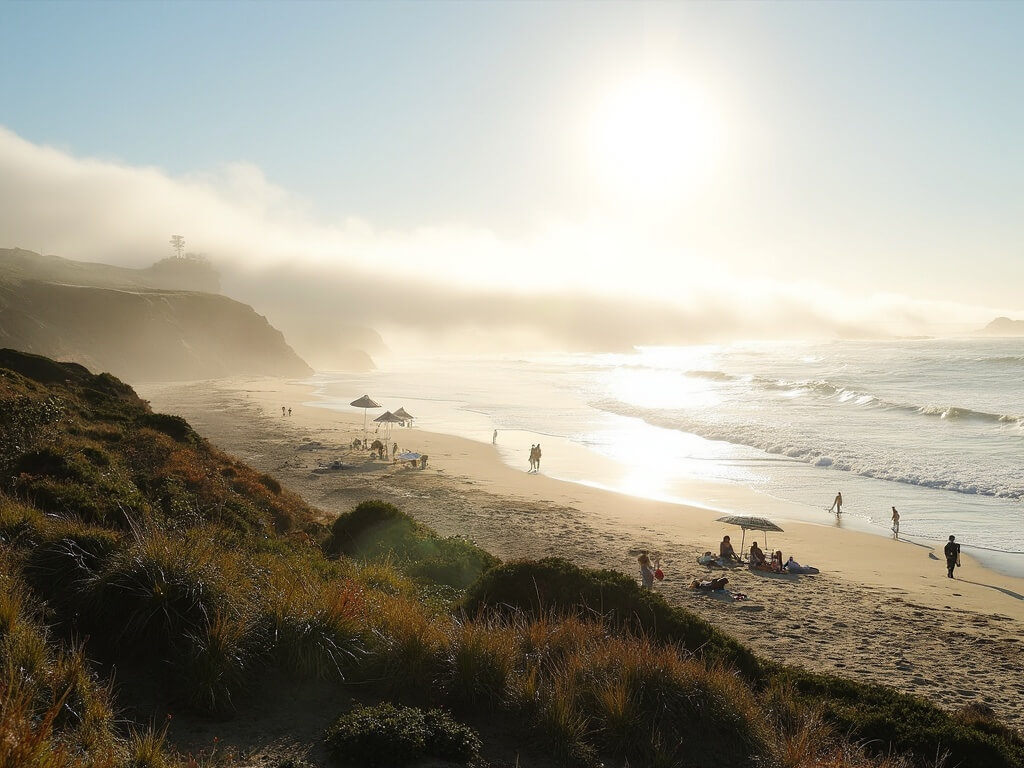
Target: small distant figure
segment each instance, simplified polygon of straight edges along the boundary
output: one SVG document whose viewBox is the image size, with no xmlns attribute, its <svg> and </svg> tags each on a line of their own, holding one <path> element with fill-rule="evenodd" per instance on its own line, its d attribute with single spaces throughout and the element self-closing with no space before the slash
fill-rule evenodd
<svg viewBox="0 0 1024 768">
<path fill-rule="evenodd" d="M 284 406 L 281 407 L 282 414 L 283 418 L 286 414 L 286 407 Z"/>
<path fill-rule="evenodd" d="M 496 444 L 497 437 L 499 432 L 495 429 L 493 432 L 492 437 L 492 444 Z"/>
<path fill-rule="evenodd" d="M 396 441 L 392 446 L 391 455 L 392 453 L 392 458 L 394 459 L 398 451 L 398 446 Z"/>
<path fill-rule="evenodd" d="M 899 534 L 900 514 L 896 508 L 892 505 L 892 530 L 894 534 L 894 537 L 898 538 Z"/>
<path fill-rule="evenodd" d="M 735 552 L 729 536 L 725 535 L 720 543 L 720 550 L 719 561 L 724 565 L 734 562 L 742 562 L 741 558 Z"/>
<path fill-rule="evenodd" d="M 290 406 L 287 410 L 287 414 L 290 418 L 292 414 L 292 410 Z"/>
<path fill-rule="evenodd" d="M 422 455 L 420 458 L 420 469 L 425 469 L 427 465 L 428 459 L 429 457 L 426 455 Z"/>
<path fill-rule="evenodd" d="M 535 471 L 539 472 L 540 467 L 541 455 L 541 446 L 539 443 L 536 445 L 535 464 Z"/>
<path fill-rule="evenodd" d="M 944 548 L 944 553 L 946 558 L 947 570 L 947 575 L 950 579 L 954 578 L 954 568 L 960 566 L 960 544 L 956 543 L 954 535 L 950 535 L 947 543 Z"/>
<path fill-rule="evenodd" d="M 642 551 L 638 559 L 641 576 L 641 585 L 644 590 L 652 590 L 655 577 L 655 570 L 648 555 L 647 551 Z"/>
<path fill-rule="evenodd" d="M 785 567 L 782 550 L 776 550 L 772 555 L 770 565 L 770 570 L 776 573 L 781 573 L 785 572 Z"/>
<path fill-rule="evenodd" d="M 843 504 L 843 500 L 841 492 L 837 492 L 837 494 L 833 502 L 833 505 L 827 510 L 831 512 L 834 510 L 837 516 L 841 515 L 841 509 Z"/>
<path fill-rule="evenodd" d="M 531 447 L 529 457 L 529 462 L 530 468 L 528 472 L 532 473 L 537 471 L 538 465 L 538 445 L 531 444 Z"/>
</svg>

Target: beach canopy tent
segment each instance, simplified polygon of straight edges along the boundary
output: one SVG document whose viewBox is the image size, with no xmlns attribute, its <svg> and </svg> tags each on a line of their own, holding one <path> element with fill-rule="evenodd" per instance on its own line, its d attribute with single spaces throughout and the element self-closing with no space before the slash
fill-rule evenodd
<svg viewBox="0 0 1024 768">
<path fill-rule="evenodd" d="M 351 406 L 364 409 L 364 435 L 366 432 L 366 419 L 367 409 L 383 407 L 367 395 L 364 395 L 356 400 L 355 400 L 350 403 Z"/>
<path fill-rule="evenodd" d="M 394 411 L 394 415 L 398 417 L 403 421 L 410 422 L 414 417 L 405 410 L 404 407 L 401 407 Z"/>
<path fill-rule="evenodd" d="M 762 517 L 739 515 L 731 515 L 719 518 L 715 521 L 728 524 L 740 526 L 743 532 L 741 540 L 741 554 L 744 550 L 745 538 L 746 530 L 750 530 L 783 532 L 783 529 L 773 522 L 767 519 Z M 767 549 L 767 538 L 766 536 L 765 546 Z"/>
<path fill-rule="evenodd" d="M 390 441 L 392 425 L 400 422 L 403 420 L 390 411 L 385 411 L 382 415 L 374 419 L 375 422 L 385 425 L 385 441 Z"/>
</svg>

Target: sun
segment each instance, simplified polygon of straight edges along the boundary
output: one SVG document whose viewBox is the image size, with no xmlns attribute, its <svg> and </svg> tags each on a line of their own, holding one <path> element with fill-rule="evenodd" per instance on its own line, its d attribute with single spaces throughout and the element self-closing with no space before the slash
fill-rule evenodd
<svg viewBox="0 0 1024 768">
<path fill-rule="evenodd" d="M 655 198 L 679 198 L 694 193 L 708 173 L 716 141 L 710 111 L 696 92 L 681 80 L 669 76 L 648 74 L 623 82 L 610 90 L 595 111 L 590 123 L 588 146 L 591 166 L 600 180 L 616 195 L 645 201 Z"/>
</svg>

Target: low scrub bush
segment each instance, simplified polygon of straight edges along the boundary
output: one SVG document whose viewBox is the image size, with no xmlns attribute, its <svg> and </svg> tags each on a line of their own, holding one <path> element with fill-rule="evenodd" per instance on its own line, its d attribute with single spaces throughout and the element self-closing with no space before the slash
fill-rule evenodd
<svg viewBox="0 0 1024 768">
<path fill-rule="evenodd" d="M 371 559 L 393 554 L 403 555 L 412 547 L 416 532 L 416 523 L 392 504 L 377 500 L 363 501 L 350 512 L 341 514 L 331 526 L 331 535 L 325 545 L 325 551 L 332 555 L 356 556 Z"/>
<path fill-rule="evenodd" d="M 331 555 L 342 555 L 369 560 L 391 559 L 412 577 L 425 582 L 461 589 L 467 587 L 483 573 L 500 562 L 497 558 L 467 540 L 457 537 L 441 538 L 391 504 L 376 500 L 361 503 L 350 512 L 340 515 L 332 525 L 330 535 L 324 545 L 324 551 Z"/>
<path fill-rule="evenodd" d="M 327 730 L 327 744 L 333 756 L 343 764 L 353 766 L 404 766 L 415 762 L 433 759 L 459 765 L 470 765 L 479 758 L 481 743 L 477 734 L 470 728 L 454 720 L 444 711 L 436 709 L 428 710 L 383 703 L 375 706 L 358 707 L 343 715 Z"/>
<path fill-rule="evenodd" d="M 869 685 L 834 676 L 817 674 L 794 668 L 776 672 L 776 679 L 791 684 L 800 700 L 807 705 L 820 707 L 824 717 L 840 731 L 866 742 L 868 751 L 877 754 L 906 753 L 923 762 L 934 760 L 937 752 L 948 752 L 949 763 L 964 768 L 1008 768 L 1024 765 L 1024 736 L 1000 723 L 967 718 L 946 712 L 928 701 L 884 687 Z"/>
<path fill-rule="evenodd" d="M 632 578 L 616 571 L 584 569 L 560 558 L 546 558 L 539 561 L 522 561 L 507 563 L 487 571 L 466 591 L 461 606 L 470 615 L 488 609 L 519 610 L 533 616 L 541 616 L 550 611 L 602 616 L 615 627 L 648 635 L 658 640 L 676 643 L 710 661 L 720 661 L 735 666 L 749 676 L 759 676 L 760 664 L 752 652 L 699 617 L 683 609 L 670 606 L 661 596 L 642 590 Z"/>
</svg>

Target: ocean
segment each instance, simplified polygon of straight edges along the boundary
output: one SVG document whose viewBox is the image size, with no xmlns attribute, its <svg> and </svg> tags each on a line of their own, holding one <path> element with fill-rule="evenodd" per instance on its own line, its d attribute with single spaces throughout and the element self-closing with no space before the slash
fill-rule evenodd
<svg viewBox="0 0 1024 768">
<path fill-rule="evenodd" d="M 530 444 L 543 443 L 542 471 L 550 476 L 651 498 L 700 503 L 720 510 L 845 527 L 890 536 L 892 505 L 901 511 L 901 537 L 935 544 L 954 534 L 965 550 L 991 568 L 1024 577 L 1024 339 L 969 339 L 756 343 L 713 346 L 640 348 L 628 354 L 415 358 L 383 361 L 378 370 L 364 374 L 319 372 L 312 379 L 320 406 L 353 412 L 349 402 L 365 393 L 392 410 L 404 405 L 419 428 L 490 442 L 496 428 L 498 452 L 509 465 L 525 469 Z M 761 509 L 729 509 L 729 493 L 691 496 L 694 481 L 704 489 L 741 484 L 770 501 Z M 845 502 L 841 521 L 826 510 L 839 490 Z M 413 435 L 398 428 L 394 436 L 403 447 L 415 448 Z"/>
</svg>

